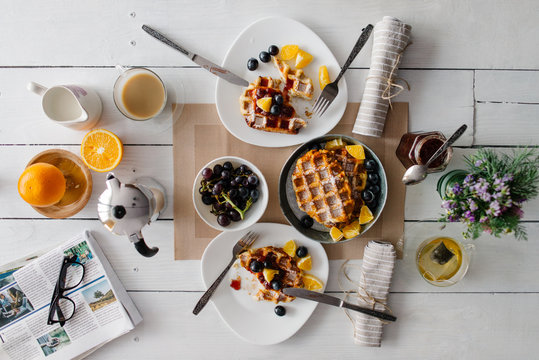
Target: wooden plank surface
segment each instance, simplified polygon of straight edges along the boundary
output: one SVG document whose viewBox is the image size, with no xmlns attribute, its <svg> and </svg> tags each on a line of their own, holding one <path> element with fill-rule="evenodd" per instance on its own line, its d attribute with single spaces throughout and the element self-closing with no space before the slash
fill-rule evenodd
<svg viewBox="0 0 539 360">
<path fill-rule="evenodd" d="M 417 245 L 431 235 L 442 234 L 459 238 L 464 226 L 452 223 L 442 230 L 435 221 L 441 209 L 435 186 L 440 174 L 431 175 L 423 184 L 407 188 L 404 260 L 397 261 L 389 302 L 399 319 L 397 323 L 386 327 L 382 349 L 362 348 L 352 343 L 352 327 L 339 309 L 320 306 L 299 333 L 282 344 L 266 348 L 245 344 L 228 329 L 211 305 L 197 318 L 190 313 L 203 290 L 199 261 L 173 261 L 173 220 L 159 220 L 143 231 L 149 244 L 161 247 L 158 255 L 150 260 L 139 256 L 127 239 L 107 232 L 95 216 L 96 199 L 104 188 L 104 174 L 93 173 L 94 191 L 88 207 L 75 217 L 64 221 L 44 219 L 18 197 L 15 182 L 28 160 L 39 151 L 55 147 L 66 148 L 76 153 L 84 133 L 68 130 L 48 122 L 40 109 L 39 98 L 25 90 L 29 80 L 44 84 L 81 83 L 96 89 L 104 102 L 104 113 L 100 125 L 118 134 L 126 145 L 123 163 L 115 171 L 120 178 L 130 180 L 143 175 L 152 175 L 164 184 L 170 198 L 173 190 L 171 133 L 148 133 L 120 115 L 112 102 L 112 87 L 117 75 L 116 64 L 150 66 L 166 79 L 180 78 L 185 88 L 186 103 L 214 103 L 215 78 L 172 49 L 165 47 L 140 30 L 142 23 L 156 27 L 188 48 L 220 64 L 233 40 L 246 25 L 261 17 L 285 14 L 311 27 L 328 45 L 342 65 L 363 26 L 390 14 L 412 24 L 413 45 L 407 50 L 399 73 L 412 87 L 395 100 L 410 102 L 410 131 L 441 130 L 447 135 L 464 122 L 470 128 L 457 146 L 495 146 L 497 151 L 508 151 L 519 145 L 539 146 L 539 68 L 537 43 L 539 2 L 531 0 L 516 3 L 497 0 L 416 2 L 412 0 L 366 1 L 343 0 L 338 6 L 326 0 L 275 1 L 271 2 L 210 0 L 108 2 L 103 0 L 81 3 L 7 0 L 0 5 L 0 28 L 4 35 L 0 48 L 0 157 L 4 165 L 0 180 L 0 263 L 65 240 L 86 228 L 91 229 L 146 319 L 136 330 L 96 352 L 90 359 L 245 358 L 303 358 L 430 358 L 434 359 L 533 358 L 539 327 L 531 319 L 538 317 L 539 198 L 525 205 L 525 225 L 530 235 L 529 241 L 516 241 L 510 236 L 500 239 L 484 236 L 474 242 L 475 250 L 468 275 L 457 285 L 447 288 L 433 287 L 421 279 L 414 265 Z M 360 102 L 370 62 L 370 41 L 346 74 L 350 101 Z M 342 261 L 331 261 L 327 291 L 341 293 L 338 278 Z M 458 147 L 449 169 L 463 168 L 463 156 L 475 150 Z M 170 205 L 163 217 L 173 219 Z"/>
<path fill-rule="evenodd" d="M 335 5 L 322 0 L 298 0 L 292 7 L 287 0 L 269 1 L 162 1 L 157 4 L 141 0 L 126 2 L 112 2 L 103 0 L 81 3 L 64 3 L 60 6 L 52 6 L 47 2 L 36 0 L 28 1 L 6 0 L 1 16 L 0 28 L 5 36 L 0 46 L 0 65 L 37 66 L 48 65 L 85 66 L 125 64 L 130 65 L 161 65 L 165 66 L 192 65 L 189 60 L 171 49 L 166 48 L 141 30 L 142 23 L 154 26 L 187 48 L 220 63 L 230 45 L 242 29 L 259 18 L 284 14 L 303 22 L 314 30 L 329 46 L 341 63 L 345 61 L 362 28 L 369 23 L 375 23 L 387 15 L 395 16 L 412 25 L 413 45 L 408 49 L 402 65 L 406 68 L 429 68 L 538 69 L 536 39 L 536 17 L 530 15 L 539 12 L 539 3 L 532 0 L 519 1 L 518 6 L 503 0 L 484 0 L 457 2 L 447 0 L 423 2 L 408 0 L 386 0 L 382 6 L 378 0 L 357 1 L 347 0 Z M 354 66 L 369 67 L 370 42 L 354 62 Z"/>
</svg>

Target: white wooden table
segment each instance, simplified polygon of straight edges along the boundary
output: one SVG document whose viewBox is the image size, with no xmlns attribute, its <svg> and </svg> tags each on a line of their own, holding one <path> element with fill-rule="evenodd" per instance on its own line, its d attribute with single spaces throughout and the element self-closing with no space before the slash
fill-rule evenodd
<svg viewBox="0 0 539 360">
<path fill-rule="evenodd" d="M 46 120 L 37 97 L 25 89 L 29 80 L 44 84 L 80 83 L 96 88 L 105 106 L 100 126 L 117 133 L 126 145 L 124 159 L 115 173 L 126 180 L 143 175 L 153 175 L 166 186 L 170 201 L 173 190 L 172 165 L 172 142 L 170 133 L 152 136 L 136 131 L 114 106 L 111 95 L 117 64 L 156 67 L 161 74 L 181 74 L 189 103 L 214 103 L 215 77 L 140 31 L 141 24 L 153 25 L 195 51 L 219 63 L 237 34 L 252 21 L 268 15 L 286 15 L 308 24 L 328 45 L 343 64 L 362 27 L 390 14 L 412 25 L 413 43 L 406 52 L 400 75 L 411 83 L 412 89 L 397 100 L 410 102 L 410 131 L 441 129 L 447 133 L 466 122 L 470 128 L 457 149 L 451 168 L 462 167 L 462 155 L 473 152 L 473 147 L 488 146 L 504 152 L 518 145 L 539 145 L 539 3 L 535 1 L 384 1 L 372 0 L 335 2 L 318 0 L 294 1 L 130 1 L 56 2 L 4 0 L 0 5 L 0 120 L 0 158 L 3 166 L 0 175 L 0 263 L 68 238 L 86 228 L 92 230 L 146 320 L 131 333 L 98 350 L 91 359 L 246 358 L 431 358 L 435 359 L 488 358 L 535 358 L 539 333 L 539 260 L 539 200 L 531 201 L 525 208 L 529 241 L 483 237 L 476 241 L 477 248 L 469 272 L 462 282 L 450 288 L 436 288 L 423 281 L 415 269 L 414 256 L 418 243 L 438 230 L 439 199 L 434 189 L 438 176 L 407 190 L 405 258 L 397 262 L 389 303 L 400 320 L 386 327 L 382 348 L 362 348 L 353 344 L 351 323 L 339 309 L 320 305 L 302 329 L 283 344 L 263 348 L 242 342 L 223 323 L 212 305 L 196 317 L 190 312 L 203 290 L 198 261 L 173 261 L 172 207 L 145 232 L 148 241 L 162 249 L 153 259 L 140 257 L 126 239 L 108 233 L 96 218 L 97 195 L 104 189 L 104 174 L 93 173 L 95 187 L 89 205 L 71 220 L 46 220 L 20 199 L 16 190 L 17 179 L 31 156 L 47 148 L 64 148 L 79 154 L 79 145 L 84 133 L 65 129 Z M 363 50 L 346 75 L 349 88 L 349 101 L 360 101 L 370 60 L 370 45 Z M 332 261 L 327 291 L 340 292 L 335 276 L 342 261 Z M 458 237 L 463 228 L 456 223 L 444 231 Z M 265 324 L 253 324 L 254 329 Z"/>
</svg>

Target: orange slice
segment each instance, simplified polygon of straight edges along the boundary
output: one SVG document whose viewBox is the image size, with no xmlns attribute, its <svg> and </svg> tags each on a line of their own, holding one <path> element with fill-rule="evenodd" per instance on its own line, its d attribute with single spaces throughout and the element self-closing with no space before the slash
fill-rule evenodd
<svg viewBox="0 0 539 360">
<path fill-rule="evenodd" d="M 331 237 L 334 241 L 340 241 L 343 237 L 343 233 L 336 227 L 332 227 L 329 233 Z"/>
<path fill-rule="evenodd" d="M 294 257 L 296 253 L 297 247 L 294 241 L 295 240 L 288 240 L 283 247 L 283 251 L 287 253 L 289 256 Z"/>
<path fill-rule="evenodd" d="M 335 150 L 340 149 L 346 145 L 341 138 L 337 138 L 326 143 L 325 145 L 325 149 L 328 150 Z"/>
<path fill-rule="evenodd" d="M 265 98 L 258 99 L 256 103 L 259 108 L 266 112 L 270 112 L 271 107 L 272 103 L 272 98 L 270 97 L 263 97 Z"/>
<path fill-rule="evenodd" d="M 303 50 L 299 50 L 296 56 L 296 68 L 301 69 L 305 67 L 310 64 L 313 59 L 312 55 Z"/>
<path fill-rule="evenodd" d="M 329 76 L 327 68 L 325 65 L 321 65 L 319 69 L 319 79 L 320 89 L 323 90 L 325 86 L 331 82 Z"/>
<path fill-rule="evenodd" d="M 346 149 L 350 155 L 359 160 L 364 160 L 365 158 L 365 153 L 364 149 L 362 145 L 348 145 L 350 146 L 346 146 Z"/>
<path fill-rule="evenodd" d="M 20 176 L 18 183 L 18 191 L 23 200 L 34 206 L 49 206 L 58 203 L 64 195 L 66 188 L 66 180 L 61 170 L 51 164 L 45 163 L 36 163 L 27 167 Z"/>
<path fill-rule="evenodd" d="M 107 172 L 117 167 L 122 159 L 123 155 L 123 146 L 121 140 L 113 133 L 104 129 L 97 129 L 88 133 L 84 138 L 81 144 L 81 156 L 86 165 L 91 169 L 98 172 Z"/>
<path fill-rule="evenodd" d="M 298 268 L 299 268 L 302 270 L 307 271 L 311 270 L 312 266 L 312 259 L 310 254 L 300 259 L 297 263 Z"/>
<path fill-rule="evenodd" d="M 359 235 L 360 233 L 360 225 L 358 220 L 357 220 L 343 228 L 343 235 L 346 239 L 350 239 L 355 237 Z"/>
<path fill-rule="evenodd" d="M 281 59 L 284 60 L 290 60 L 294 58 L 297 54 L 299 49 L 299 45 L 286 45 L 282 47 L 280 54 Z"/>
<path fill-rule="evenodd" d="M 303 279 L 303 284 L 305 289 L 312 290 L 319 290 L 323 288 L 323 284 L 321 280 L 310 274 L 304 274 Z"/>
<path fill-rule="evenodd" d="M 361 209 L 359 219 L 359 224 L 363 225 L 373 220 L 375 218 L 374 217 L 371 211 L 368 207 L 364 205 Z"/>
<path fill-rule="evenodd" d="M 269 283 L 273 280 L 274 276 L 279 273 L 279 271 L 275 269 L 264 268 L 263 273 L 263 275 L 266 281 Z"/>
</svg>

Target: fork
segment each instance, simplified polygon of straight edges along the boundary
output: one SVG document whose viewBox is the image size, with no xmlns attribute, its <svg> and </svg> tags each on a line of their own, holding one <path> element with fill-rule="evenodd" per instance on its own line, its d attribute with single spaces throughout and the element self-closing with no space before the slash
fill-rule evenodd
<svg viewBox="0 0 539 360">
<path fill-rule="evenodd" d="M 341 78 L 344 74 L 355 58 L 361 50 L 369 38 L 373 28 L 373 25 L 369 24 L 362 31 L 362 33 L 357 41 L 344 65 L 341 70 L 335 81 L 326 85 L 323 91 L 318 98 L 314 104 L 312 112 L 318 116 L 322 116 L 338 94 L 339 90 L 338 87 L 338 83 Z"/>
<path fill-rule="evenodd" d="M 229 263 L 219 276 L 212 284 L 200 299 L 193 310 L 193 314 L 197 315 L 205 306 L 217 288 L 224 278 L 226 274 L 235 261 L 238 255 L 244 250 L 251 246 L 254 242 L 259 236 L 259 235 L 251 231 L 250 231 L 242 237 L 234 246 L 232 252 L 233 255 L 231 260 Z"/>
</svg>

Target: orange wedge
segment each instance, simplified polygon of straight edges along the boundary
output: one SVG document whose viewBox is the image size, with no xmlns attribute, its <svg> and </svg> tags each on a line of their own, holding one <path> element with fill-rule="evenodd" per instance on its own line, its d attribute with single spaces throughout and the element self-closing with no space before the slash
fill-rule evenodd
<svg viewBox="0 0 539 360">
<path fill-rule="evenodd" d="M 373 220 L 375 218 L 374 217 L 371 211 L 368 207 L 364 205 L 361 209 L 359 219 L 359 224 L 365 224 Z"/>
<path fill-rule="evenodd" d="M 305 51 L 300 49 L 297 54 L 296 57 L 296 68 L 301 69 L 305 67 L 310 64 L 313 59 L 313 56 Z"/>
<path fill-rule="evenodd" d="M 346 149 L 350 155 L 359 160 L 364 160 L 365 158 L 365 153 L 364 149 L 362 145 L 348 145 L 350 146 L 346 146 Z"/>
<path fill-rule="evenodd" d="M 259 108 L 266 112 L 270 112 L 271 107 L 272 103 L 272 98 L 270 97 L 263 97 L 265 98 L 258 99 L 256 103 Z"/>
<path fill-rule="evenodd" d="M 122 159 L 123 155 L 123 146 L 121 140 L 113 133 L 104 129 L 97 129 L 88 133 L 84 138 L 81 144 L 81 156 L 86 165 L 91 169 L 98 172 L 105 172 L 110 171 L 117 167 Z"/>
<path fill-rule="evenodd" d="M 336 227 L 332 227 L 329 232 L 331 237 L 334 241 L 340 241 L 343 237 L 343 233 Z"/>
<path fill-rule="evenodd" d="M 350 239 L 355 237 L 359 235 L 360 233 L 360 228 L 361 228 L 358 220 L 357 220 L 343 228 L 343 234 L 346 239 Z"/>
<path fill-rule="evenodd" d="M 307 271 L 311 270 L 312 266 L 312 259 L 310 254 L 298 260 L 297 265 L 301 270 Z"/>
<path fill-rule="evenodd" d="M 290 60 L 294 58 L 297 54 L 299 49 L 299 45 L 286 45 L 282 47 L 280 54 L 281 59 L 284 60 Z"/>
<path fill-rule="evenodd" d="M 325 65 L 321 65 L 319 69 L 319 79 L 320 89 L 323 90 L 325 86 L 331 82 L 329 76 L 327 68 Z"/>
<path fill-rule="evenodd" d="M 323 288 L 323 284 L 321 280 L 310 274 L 304 274 L 303 279 L 303 284 L 305 289 L 312 290 L 319 290 Z"/>
</svg>

